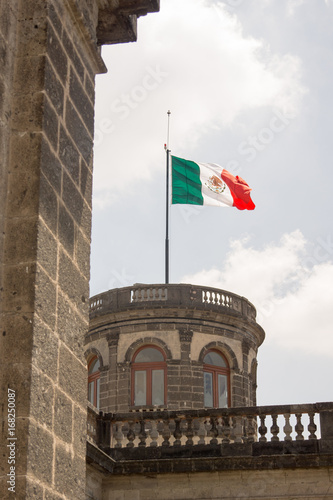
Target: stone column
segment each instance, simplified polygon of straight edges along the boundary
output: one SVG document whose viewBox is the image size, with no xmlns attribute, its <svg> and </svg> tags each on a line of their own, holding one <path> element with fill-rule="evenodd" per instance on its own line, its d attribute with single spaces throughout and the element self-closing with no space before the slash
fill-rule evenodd
<svg viewBox="0 0 333 500">
<path fill-rule="evenodd" d="M 179 334 L 181 349 L 180 377 L 180 382 L 179 403 L 181 408 L 192 408 L 192 378 L 191 359 L 190 355 L 191 351 L 191 343 L 193 335 L 193 331 L 186 329 L 180 329 Z"/>
<path fill-rule="evenodd" d="M 1 15 L 10 18 L 10 35 L 7 39 L 0 24 L 2 38 L 10 42 L 7 53 L 11 59 L 5 96 L 7 124 L 6 150 L 2 168 L 5 190 L 5 203 L 2 207 L 1 302 L 1 394 L 4 422 L 2 439 L 1 498 L 13 498 L 12 491 L 8 491 L 8 437 L 13 437 L 15 457 L 13 473 L 16 498 L 84 498 L 85 480 L 87 371 L 82 347 L 84 334 L 88 326 L 89 264 L 91 221 L 92 152 L 94 117 L 94 73 L 105 71 L 95 40 L 98 11 L 96 2 L 80 2 L 81 12 L 75 2 L 43 0 L 29 1 L 1 2 Z M 15 426 L 11 435 L 7 423 L 7 409 L 8 391 L 15 396 Z"/>
<path fill-rule="evenodd" d="M 101 410 L 105 412 L 113 412 L 117 411 L 117 357 L 119 337 L 119 330 L 108 335 L 109 356 L 109 360 L 108 381 L 107 390 L 105 396 L 107 396 L 103 398 L 101 393 Z"/>
<path fill-rule="evenodd" d="M 251 396 L 251 392 L 249 368 L 248 358 L 250 346 L 249 343 L 244 340 L 243 340 L 242 344 L 243 364 L 243 403 L 241 403 L 245 406 L 250 406 Z"/>
</svg>

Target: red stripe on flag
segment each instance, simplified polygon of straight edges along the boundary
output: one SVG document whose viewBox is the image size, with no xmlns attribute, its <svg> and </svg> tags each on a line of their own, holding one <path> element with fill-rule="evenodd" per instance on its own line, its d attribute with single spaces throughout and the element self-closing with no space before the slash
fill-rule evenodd
<svg viewBox="0 0 333 500">
<path fill-rule="evenodd" d="M 224 168 L 221 175 L 222 180 L 226 183 L 229 189 L 233 198 L 233 205 L 240 210 L 245 210 L 243 209 L 252 210 L 256 207 L 255 206 L 250 196 L 251 189 L 247 183 L 243 179 L 238 176 L 235 177 L 227 171 Z"/>
</svg>

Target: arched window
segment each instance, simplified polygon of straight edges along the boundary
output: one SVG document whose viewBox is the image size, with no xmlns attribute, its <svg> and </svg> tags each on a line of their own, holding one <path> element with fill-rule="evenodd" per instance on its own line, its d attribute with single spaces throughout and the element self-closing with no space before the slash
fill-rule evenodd
<svg viewBox="0 0 333 500">
<path fill-rule="evenodd" d="M 218 350 L 210 350 L 205 356 L 203 361 L 204 365 L 203 367 L 204 373 L 204 406 L 206 407 L 225 408 L 229 406 L 230 393 L 229 388 L 230 384 L 229 379 L 230 370 L 227 362 L 223 355 Z"/>
<path fill-rule="evenodd" d="M 166 390 L 166 369 L 165 354 L 159 347 L 153 346 L 144 346 L 135 353 L 132 363 L 132 405 L 137 406 L 160 406 L 165 404 Z"/>
<path fill-rule="evenodd" d="M 94 356 L 88 364 L 88 401 L 93 404 L 97 408 L 99 408 L 100 386 L 100 362 L 97 356 Z"/>
</svg>

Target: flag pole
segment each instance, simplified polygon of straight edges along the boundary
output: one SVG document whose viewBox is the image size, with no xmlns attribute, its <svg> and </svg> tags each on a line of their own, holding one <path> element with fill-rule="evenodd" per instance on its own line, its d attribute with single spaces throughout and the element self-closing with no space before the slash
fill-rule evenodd
<svg viewBox="0 0 333 500">
<path fill-rule="evenodd" d="M 167 113 L 168 117 L 167 132 L 167 143 L 165 144 L 166 158 L 166 228 L 165 249 L 165 284 L 169 284 L 169 155 L 170 151 L 169 146 L 169 135 L 170 117 L 171 111 L 170 113 L 170 109 Z"/>
</svg>

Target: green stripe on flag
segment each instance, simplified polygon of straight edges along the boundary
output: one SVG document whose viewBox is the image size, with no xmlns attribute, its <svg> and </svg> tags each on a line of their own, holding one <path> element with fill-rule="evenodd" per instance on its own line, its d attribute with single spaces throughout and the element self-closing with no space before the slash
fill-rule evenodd
<svg viewBox="0 0 333 500">
<path fill-rule="evenodd" d="M 203 205 L 202 186 L 200 178 L 200 167 L 194 162 L 172 156 L 172 204 L 186 204 Z"/>
</svg>

